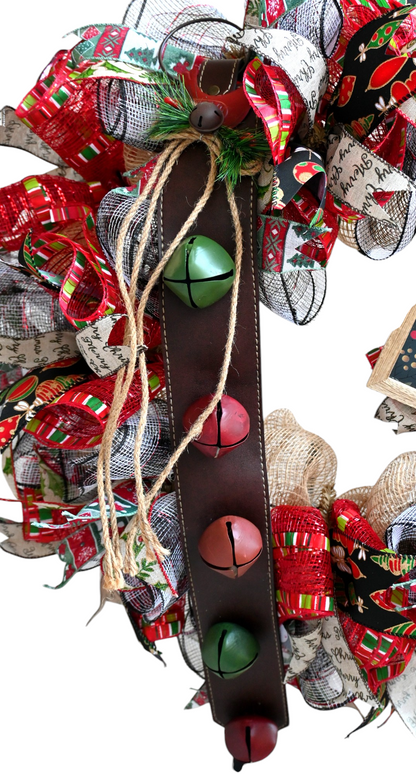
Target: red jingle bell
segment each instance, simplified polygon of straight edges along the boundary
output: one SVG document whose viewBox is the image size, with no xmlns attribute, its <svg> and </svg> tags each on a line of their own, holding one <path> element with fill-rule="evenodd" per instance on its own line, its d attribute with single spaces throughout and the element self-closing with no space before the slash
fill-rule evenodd
<svg viewBox="0 0 416 774">
<path fill-rule="evenodd" d="M 250 428 L 250 420 L 247 412 L 239 402 L 228 395 L 224 395 L 218 403 L 216 408 L 208 417 L 203 426 L 202 431 L 198 438 L 192 442 L 204 455 L 211 457 L 218 458 L 223 456 L 243 443 L 247 439 Z M 197 400 L 188 408 L 183 417 L 183 424 L 185 431 L 188 431 L 212 399 L 212 395 L 208 395 Z"/>
<path fill-rule="evenodd" d="M 253 715 L 249 715 L 237 718 L 227 724 L 225 728 L 225 742 L 228 749 L 234 759 L 234 771 L 240 771 L 244 763 L 257 762 L 267 757 L 274 749 L 277 741 L 278 729 L 275 723 L 264 717 Z"/>
<path fill-rule="evenodd" d="M 208 526 L 199 540 L 198 549 L 202 559 L 212 569 L 228 577 L 233 578 L 242 577 L 255 562 L 261 554 L 263 546 L 262 537 L 258 528 L 251 522 L 245 518 L 233 515 L 228 515 L 217 519 Z"/>
</svg>

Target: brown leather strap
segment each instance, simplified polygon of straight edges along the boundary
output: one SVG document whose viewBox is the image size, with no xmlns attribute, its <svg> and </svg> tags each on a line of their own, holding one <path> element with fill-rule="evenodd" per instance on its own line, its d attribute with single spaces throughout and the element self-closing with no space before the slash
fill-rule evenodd
<svg viewBox="0 0 416 774">
<path fill-rule="evenodd" d="M 181 456 L 176 470 L 176 488 L 196 623 L 201 642 L 211 625 L 220 621 L 231 621 L 244 626 L 255 635 L 260 645 L 260 656 L 249 670 L 234 680 L 225 680 L 205 670 L 214 721 L 224 725 L 237 716 L 249 713 L 265 715 L 282 728 L 288 723 L 274 589 L 268 495 L 263 445 L 261 399 L 255 228 L 255 195 L 253 181 L 245 177 L 235 190 L 244 233 L 244 255 L 239 299 L 237 331 L 227 386 L 228 394 L 242 403 L 249 414 L 251 423 L 249 438 L 244 444 L 220 459 L 205 458 L 194 446 Z M 173 444 L 177 445 L 183 433 L 182 418 L 189 405 L 199 398 L 213 392 L 222 360 L 228 327 L 230 293 L 207 309 L 193 309 L 186 306 L 169 290 L 161 287 L 161 316 L 169 407 Z M 219 516 L 234 514 L 251 520 L 262 532 L 264 551 L 243 577 L 234 580 L 214 572 L 201 560 L 197 547 L 200 536 L 208 525 Z M 177 233 L 203 191 L 208 171 L 209 159 L 205 146 L 197 143 L 185 151 L 171 175 L 160 204 L 160 248 L 162 254 Z M 233 256 L 235 249 L 232 222 L 224 184 L 217 184 L 192 233 L 207 236 L 217 241 Z"/>
<path fill-rule="evenodd" d="M 240 66 L 244 60 L 240 59 L 228 59 L 208 60 L 207 58 L 203 64 L 199 73 L 198 82 L 199 87 L 205 92 L 209 94 L 225 94 L 235 90 Z M 213 87 L 217 87 L 218 91 L 211 92 Z"/>
</svg>

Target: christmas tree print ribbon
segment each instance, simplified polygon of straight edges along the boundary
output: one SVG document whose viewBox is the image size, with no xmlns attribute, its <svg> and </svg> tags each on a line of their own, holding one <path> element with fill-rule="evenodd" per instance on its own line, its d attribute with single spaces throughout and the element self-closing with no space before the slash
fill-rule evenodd
<svg viewBox="0 0 416 774">
<path fill-rule="evenodd" d="M 323 237 L 327 234 L 327 228 L 312 227 L 274 216 L 259 216 L 259 226 L 257 234 L 259 253 L 259 266 L 263 271 L 280 272 L 303 270 L 320 269 L 325 267 L 329 256 L 326 250 Z"/>
<path fill-rule="evenodd" d="M 82 38 L 82 42 L 75 46 L 72 50 L 72 58 L 77 67 L 85 61 L 94 62 L 106 60 L 126 63 L 143 69 L 160 70 L 159 55 L 162 40 L 158 41 L 131 28 L 115 25 L 93 25 L 75 30 L 74 34 Z M 164 70 L 174 77 L 177 77 L 176 67 L 190 69 L 193 65 L 196 57 L 195 53 L 167 44 L 163 51 L 163 64 Z"/>
</svg>

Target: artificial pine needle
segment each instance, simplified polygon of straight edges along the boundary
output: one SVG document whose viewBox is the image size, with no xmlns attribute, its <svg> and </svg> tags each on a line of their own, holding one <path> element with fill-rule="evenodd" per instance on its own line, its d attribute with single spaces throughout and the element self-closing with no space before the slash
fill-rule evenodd
<svg viewBox="0 0 416 774">
<path fill-rule="evenodd" d="M 218 181 L 228 180 L 233 188 L 240 178 L 242 169 L 246 168 L 269 155 L 269 146 L 264 133 L 245 129 L 234 129 L 223 125 L 215 132 L 221 141 L 222 149 L 217 159 L 218 171 Z M 175 80 L 164 74 L 158 74 L 154 87 L 156 104 L 158 109 L 157 119 L 149 131 L 149 136 L 154 139 L 167 139 L 172 135 L 190 128 L 189 117 L 196 105 L 186 88 L 182 78 Z"/>
</svg>

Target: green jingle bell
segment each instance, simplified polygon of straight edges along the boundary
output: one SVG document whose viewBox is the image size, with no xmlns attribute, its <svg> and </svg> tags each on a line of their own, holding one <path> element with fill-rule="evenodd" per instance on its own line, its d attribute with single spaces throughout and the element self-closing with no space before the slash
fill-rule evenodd
<svg viewBox="0 0 416 774">
<path fill-rule="evenodd" d="M 175 250 L 164 269 L 163 275 L 164 283 L 188 306 L 192 308 L 204 308 L 210 306 L 223 297 L 231 287 L 235 276 L 235 264 L 228 252 L 216 242 L 208 237 L 195 235 L 187 238 Z"/>
<path fill-rule="evenodd" d="M 203 661 L 210 670 L 223 679 L 233 679 L 249 669 L 255 662 L 259 653 L 259 645 L 253 634 L 243 627 L 237 624 L 229 622 L 220 622 L 212 626 L 204 639 L 202 650 Z"/>
</svg>

